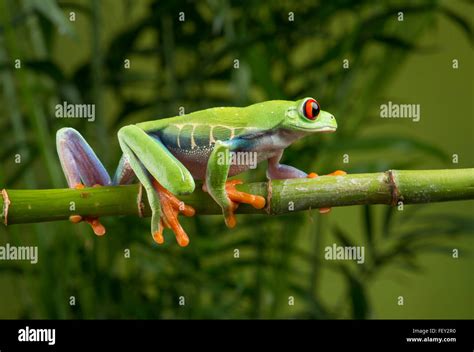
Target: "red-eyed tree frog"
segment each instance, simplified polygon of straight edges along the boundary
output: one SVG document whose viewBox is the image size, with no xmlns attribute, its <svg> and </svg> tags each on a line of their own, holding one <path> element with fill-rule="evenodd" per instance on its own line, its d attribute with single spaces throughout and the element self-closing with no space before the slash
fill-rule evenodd
<svg viewBox="0 0 474 352">
<path fill-rule="evenodd" d="M 235 210 L 240 203 L 249 204 L 256 208 L 263 208 L 266 201 L 263 197 L 241 192 L 234 187 L 242 181 L 236 180 L 228 181 L 228 177 L 239 174 L 252 167 L 248 164 L 235 162 L 239 153 L 252 153 L 256 162 L 268 160 L 267 178 L 274 179 L 317 177 L 315 173 L 308 174 L 293 167 L 279 163 L 284 149 L 300 138 L 312 133 L 336 131 L 337 125 L 334 115 L 320 109 L 319 103 L 314 98 L 306 98 L 296 101 L 275 100 L 263 102 L 244 107 L 220 107 L 203 110 L 184 115 L 125 126 L 118 131 L 118 140 L 123 153 L 113 179 L 109 175 L 92 149 L 78 132 L 71 128 L 62 128 L 57 133 L 57 150 L 63 170 L 70 188 L 130 184 L 137 178 L 146 191 L 152 213 L 151 230 L 154 240 L 158 243 L 164 243 L 163 227 L 172 229 L 180 246 L 186 246 L 190 240 L 178 221 L 178 213 L 191 217 L 195 212 L 193 208 L 180 202 L 176 196 L 192 193 L 195 188 L 195 180 L 203 180 L 203 187 L 221 207 L 227 226 L 231 228 L 236 225 Z M 88 221 L 97 235 L 103 235 L 106 231 L 97 218 L 83 218 L 78 214 L 70 217 L 71 222 Z M 330 175 L 341 175 L 346 173 L 338 170 Z M 240 159 L 251 161 L 252 157 Z M 322 213 L 330 209 L 320 209 Z"/>
</svg>

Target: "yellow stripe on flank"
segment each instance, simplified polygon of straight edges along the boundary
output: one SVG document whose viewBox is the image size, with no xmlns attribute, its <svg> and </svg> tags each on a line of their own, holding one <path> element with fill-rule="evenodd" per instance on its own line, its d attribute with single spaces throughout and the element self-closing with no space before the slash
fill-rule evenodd
<svg viewBox="0 0 474 352">
<path fill-rule="evenodd" d="M 178 129 L 177 138 L 176 136 L 177 145 L 180 149 L 181 148 L 180 139 L 180 137 L 181 131 L 184 126 L 185 125 L 178 125 L 174 124 L 173 127 L 176 127 Z"/>
<path fill-rule="evenodd" d="M 198 147 L 195 138 L 196 128 L 201 127 L 209 128 L 209 140 L 208 145 L 210 146 L 217 141 L 216 140 L 214 133 L 215 128 L 222 128 L 228 130 L 230 135 L 227 138 L 230 140 L 234 139 L 237 135 L 249 132 L 254 128 L 242 127 L 230 127 L 225 125 L 215 124 L 187 123 L 182 123 L 178 124 L 173 124 L 169 126 L 175 127 L 178 131 L 176 138 L 177 146 L 181 149 L 181 143 L 180 139 L 182 135 L 182 129 L 191 126 L 192 128 L 190 139 L 191 149 Z"/>
<path fill-rule="evenodd" d="M 212 143 L 215 143 L 215 140 L 213 134 L 213 130 L 215 126 L 216 125 L 211 125 L 209 126 L 210 128 L 209 141 L 209 145 L 210 147 Z"/>
<path fill-rule="evenodd" d="M 193 149 L 197 146 L 195 142 L 194 135 L 195 129 L 197 125 L 198 124 L 192 124 L 193 128 L 191 134 L 191 149 Z"/>
</svg>

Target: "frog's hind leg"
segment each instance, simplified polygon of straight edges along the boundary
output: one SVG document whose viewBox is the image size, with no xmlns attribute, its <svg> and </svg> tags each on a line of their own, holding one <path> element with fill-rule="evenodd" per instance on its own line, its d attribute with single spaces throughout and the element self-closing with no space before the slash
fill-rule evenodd
<svg viewBox="0 0 474 352">
<path fill-rule="evenodd" d="M 56 140 L 57 150 L 62 168 L 66 178 L 69 187 L 79 189 L 86 187 L 101 186 L 107 186 L 112 184 L 110 177 L 105 168 L 92 149 L 79 132 L 72 128 L 63 128 L 57 131 Z M 71 215 L 70 220 L 75 223 L 82 221 L 88 222 L 91 226 L 95 234 L 99 236 L 104 235 L 106 230 L 97 217 L 83 217 L 80 215 Z"/>
<path fill-rule="evenodd" d="M 172 229 L 180 246 L 187 246 L 190 240 L 178 221 L 178 214 L 181 213 L 186 216 L 193 216 L 195 212 L 193 208 L 186 205 L 174 196 L 174 194 L 192 193 L 195 186 L 193 178 L 189 172 L 163 145 L 159 138 L 148 135 L 145 131 L 134 125 L 122 127 L 118 134 L 120 146 L 130 165 L 140 182 L 146 190 L 149 205 L 152 211 L 151 230 L 154 241 L 160 244 L 164 242 L 163 231 L 164 227 Z"/>
</svg>

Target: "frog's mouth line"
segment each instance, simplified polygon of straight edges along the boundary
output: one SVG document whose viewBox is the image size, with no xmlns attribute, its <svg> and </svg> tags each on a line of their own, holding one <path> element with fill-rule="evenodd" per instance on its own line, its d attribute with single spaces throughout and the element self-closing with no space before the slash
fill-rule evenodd
<svg viewBox="0 0 474 352">
<path fill-rule="evenodd" d="M 308 132 L 316 132 L 321 133 L 319 132 L 328 133 L 334 132 L 338 129 L 335 127 L 330 126 L 326 126 L 321 128 L 316 129 L 308 128 L 297 128 L 298 130 Z"/>
<path fill-rule="evenodd" d="M 318 130 L 318 132 L 335 132 L 337 128 L 333 127 L 329 127 L 329 126 L 327 127 L 323 127 L 323 128 Z"/>
</svg>

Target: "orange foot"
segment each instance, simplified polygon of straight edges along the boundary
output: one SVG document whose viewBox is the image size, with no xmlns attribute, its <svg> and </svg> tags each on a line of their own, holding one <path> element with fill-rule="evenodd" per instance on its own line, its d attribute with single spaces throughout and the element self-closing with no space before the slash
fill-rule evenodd
<svg viewBox="0 0 474 352">
<path fill-rule="evenodd" d="M 178 221 L 179 212 L 188 217 L 195 215 L 195 209 L 185 204 L 176 197 L 155 180 L 153 180 L 153 186 L 159 195 L 161 206 L 162 215 L 161 216 L 159 228 L 153 235 L 154 240 L 159 244 L 164 243 L 163 230 L 164 227 L 172 229 L 175 234 L 178 244 L 183 247 L 187 246 L 189 243 L 189 238 Z"/>
<path fill-rule="evenodd" d="M 70 215 L 69 220 L 73 223 L 78 223 L 82 221 L 84 221 L 90 224 L 94 232 L 97 236 L 102 236 L 106 233 L 106 229 L 105 228 L 100 222 L 98 218 L 99 217 L 83 217 L 80 215 Z M 86 187 L 81 183 L 77 183 L 74 188 L 77 189 L 82 189 Z M 97 184 L 92 187 L 99 187 L 102 185 Z"/>
<path fill-rule="evenodd" d="M 244 183 L 240 180 L 231 180 L 226 182 L 226 186 L 225 187 L 227 195 L 231 202 L 231 206 L 225 218 L 226 223 L 229 228 L 233 228 L 236 224 L 236 220 L 234 212 L 238 207 L 240 203 L 243 203 L 251 205 L 257 209 L 261 209 L 265 207 L 266 201 L 264 197 L 243 192 L 236 190 L 236 185 Z"/>
<path fill-rule="evenodd" d="M 341 170 L 337 170 L 333 172 L 325 176 L 342 176 L 347 174 L 347 172 Z M 319 208 L 319 213 L 322 214 L 326 214 L 330 212 L 331 210 L 331 208 Z M 317 174 L 313 172 L 307 175 L 307 178 L 314 178 L 318 177 L 318 174 Z"/>
</svg>

